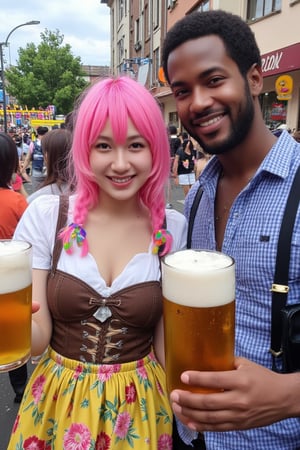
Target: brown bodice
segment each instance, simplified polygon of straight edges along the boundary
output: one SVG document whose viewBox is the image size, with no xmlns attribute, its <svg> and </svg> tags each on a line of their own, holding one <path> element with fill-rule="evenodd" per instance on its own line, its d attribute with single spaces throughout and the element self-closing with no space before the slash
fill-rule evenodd
<svg viewBox="0 0 300 450">
<path fill-rule="evenodd" d="M 85 362 L 109 364 L 127 362 L 143 358 L 150 352 L 154 330 L 162 314 L 162 295 L 161 286 L 158 281 L 150 281 L 137 284 L 123 289 L 106 298 L 102 296 L 82 280 L 70 274 L 57 270 L 57 264 L 62 248 L 62 241 L 56 237 L 53 253 L 52 267 L 48 277 L 47 288 L 47 299 L 53 322 L 53 330 L 50 344 L 55 351 L 69 358 Z M 66 222 L 68 207 L 68 199 L 63 196 L 60 200 L 60 204 L 56 235 Z"/>
<path fill-rule="evenodd" d="M 151 348 L 154 329 L 162 314 L 162 297 L 160 283 L 153 281 L 137 284 L 121 290 L 107 298 L 103 297 L 83 281 L 73 276 L 57 270 L 54 274 L 50 274 L 48 281 L 48 303 L 53 319 L 53 330 L 51 342 L 52 349 L 69 358 L 94 363 L 122 363 L 142 358 L 148 354 Z M 98 311 L 100 320 L 93 315 Z M 110 311 L 111 316 L 102 321 Z"/>
</svg>

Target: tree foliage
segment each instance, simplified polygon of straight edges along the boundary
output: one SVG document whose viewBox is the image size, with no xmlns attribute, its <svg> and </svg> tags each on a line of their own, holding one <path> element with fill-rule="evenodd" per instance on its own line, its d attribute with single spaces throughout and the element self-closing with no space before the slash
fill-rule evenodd
<svg viewBox="0 0 300 450">
<path fill-rule="evenodd" d="M 40 107 L 45 108 L 49 105 L 55 105 L 58 114 L 66 114 L 73 109 L 74 102 L 87 84 L 84 78 L 84 73 L 82 70 L 80 57 L 74 57 L 71 52 L 71 47 L 69 44 L 63 45 L 64 36 L 57 30 L 54 32 L 46 29 L 41 35 L 41 43 L 37 46 L 33 43 L 28 43 L 25 49 L 21 47 L 18 51 L 19 59 L 16 66 L 13 66 L 6 70 L 5 75 L 8 82 L 6 88 L 8 93 L 16 98 L 19 104 L 31 108 L 36 108 Z"/>
</svg>

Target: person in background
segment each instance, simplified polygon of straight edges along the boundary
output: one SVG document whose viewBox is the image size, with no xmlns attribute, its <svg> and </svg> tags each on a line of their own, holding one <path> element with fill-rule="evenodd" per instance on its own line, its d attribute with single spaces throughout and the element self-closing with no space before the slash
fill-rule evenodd
<svg viewBox="0 0 300 450">
<path fill-rule="evenodd" d="M 61 195 L 62 194 L 67 193 L 72 190 L 72 186 L 69 186 L 69 181 L 72 175 L 68 173 L 68 157 L 71 146 L 72 136 L 70 131 L 66 129 L 55 129 L 50 131 L 43 137 L 43 151 L 46 168 L 46 176 L 41 188 L 30 195 L 27 199 L 28 203 L 29 203 L 40 195 L 51 194 Z"/>
<path fill-rule="evenodd" d="M 39 197 L 29 205 L 15 233 L 15 239 L 27 238 L 33 245 L 33 302 L 40 302 L 40 310 L 32 315 L 32 355 L 41 355 L 47 348 L 28 383 L 8 447 L 15 450 L 21 441 L 24 449 L 35 443 L 41 448 L 112 448 L 116 450 L 154 450 L 172 447 L 172 415 L 165 383 L 160 259 L 165 253 L 185 247 L 187 226 L 184 216 L 176 211 L 165 209 L 164 187 L 170 171 L 170 158 L 167 133 L 160 109 L 152 95 L 137 82 L 126 76 L 100 80 L 83 93 L 81 100 L 75 111 L 71 158 L 74 171 L 76 192 L 70 197 L 52 195 Z"/>
<path fill-rule="evenodd" d="M 300 143 L 300 130 L 296 130 L 295 132 L 294 130 L 293 136 L 295 140 L 299 143 Z"/>
<path fill-rule="evenodd" d="M 168 127 L 169 138 L 170 160 L 170 175 L 166 185 L 166 194 L 167 202 L 166 206 L 169 210 L 173 207 L 172 202 L 172 176 L 173 178 L 172 169 L 173 165 L 175 156 L 176 153 L 181 144 L 181 140 L 177 135 L 177 129 L 175 125 L 170 124 Z"/>
<path fill-rule="evenodd" d="M 195 182 L 195 169 L 196 151 L 191 140 L 187 138 L 184 139 L 181 147 L 176 152 L 173 164 L 173 175 L 175 179 L 175 184 L 182 186 L 185 198 L 190 189 Z"/>
<path fill-rule="evenodd" d="M 20 173 L 20 164 L 18 159 L 17 164 L 17 166 L 11 180 L 11 185 L 12 189 L 16 192 L 18 192 L 24 196 L 26 199 L 28 196 L 27 191 L 25 190 L 22 177 Z"/>
<path fill-rule="evenodd" d="M 200 185 L 204 191 L 196 214 L 192 236 L 192 248 L 218 250 L 234 258 L 236 266 L 236 321 L 234 370 L 225 372 L 209 372 L 186 371 L 180 378 L 186 385 L 187 391 L 173 391 L 170 395 L 174 412 L 179 419 L 178 430 L 182 440 L 188 445 L 198 432 L 204 432 L 207 450 L 239 450 L 266 449 L 295 450 L 300 448 L 300 373 L 280 374 L 282 358 L 278 358 L 277 370 L 272 370 L 274 361 L 270 349 L 272 288 L 279 232 L 289 192 L 296 172 L 300 164 L 300 146 L 287 130 L 283 130 L 279 138 L 275 137 L 264 122 L 259 99 L 263 86 L 260 52 L 250 27 L 238 16 L 219 10 L 187 15 L 169 30 L 164 43 L 163 56 L 164 72 L 174 96 L 179 117 L 184 127 L 206 152 L 213 155 L 187 197 L 185 203 L 185 215 L 189 218 L 193 200 Z M 300 270 L 299 257 L 300 209 L 295 221 L 290 260 L 288 305 L 300 302 Z M 189 385 L 214 389 L 220 392 L 209 394 L 194 394 L 188 391 Z"/>
<path fill-rule="evenodd" d="M 18 154 L 14 140 L 7 134 L 3 132 L 0 132 L 0 239 L 12 239 L 16 226 L 27 206 L 27 203 L 25 197 L 19 193 L 13 191 L 11 184 L 12 182 L 12 178 L 18 163 Z M 10 383 L 15 393 L 14 401 L 19 404 L 23 395 L 27 380 L 27 366 L 24 365 L 19 368 L 9 372 Z"/>
<path fill-rule="evenodd" d="M 22 169 L 24 173 L 31 162 L 31 171 L 32 191 L 34 192 L 42 186 L 40 185 L 44 182 L 46 175 L 45 170 L 44 157 L 42 149 L 42 141 L 44 137 L 48 131 L 48 127 L 42 126 L 37 127 L 37 138 L 33 141 L 31 141 L 29 151 L 26 156 Z"/>
<path fill-rule="evenodd" d="M 13 137 L 16 146 L 18 158 L 17 158 L 15 170 L 12 176 L 11 181 L 11 186 L 14 191 L 18 192 L 24 196 L 26 199 L 28 194 L 27 193 L 24 187 L 23 182 L 23 178 L 21 174 L 21 168 L 22 146 L 22 138 L 17 134 L 16 133 Z"/>
</svg>

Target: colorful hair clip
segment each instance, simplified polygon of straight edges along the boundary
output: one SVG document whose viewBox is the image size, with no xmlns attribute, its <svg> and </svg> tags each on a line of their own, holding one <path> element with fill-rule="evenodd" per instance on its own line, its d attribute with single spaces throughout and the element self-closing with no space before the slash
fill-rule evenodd
<svg viewBox="0 0 300 450">
<path fill-rule="evenodd" d="M 82 226 L 78 224 L 72 223 L 63 229 L 61 234 L 63 239 L 63 247 L 65 251 L 70 255 L 73 251 L 72 247 L 73 245 L 74 240 L 75 241 L 78 247 L 82 247 L 82 254 L 83 256 L 87 254 L 88 249 L 87 245 L 86 232 Z"/>
<path fill-rule="evenodd" d="M 163 247 L 167 242 L 167 236 L 170 236 L 171 234 L 168 230 L 164 229 L 158 229 L 153 235 L 153 246 L 152 253 L 154 254 L 158 254 L 162 252 L 163 248 Z"/>
</svg>

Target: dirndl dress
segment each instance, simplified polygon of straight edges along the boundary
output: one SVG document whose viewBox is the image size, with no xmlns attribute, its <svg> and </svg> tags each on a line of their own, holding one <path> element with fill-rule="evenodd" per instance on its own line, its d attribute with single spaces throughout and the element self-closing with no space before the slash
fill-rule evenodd
<svg viewBox="0 0 300 450">
<path fill-rule="evenodd" d="M 121 364 L 100 364 L 84 363 L 63 357 L 50 348 L 42 358 L 35 369 L 28 384 L 14 424 L 8 450 L 53 450 L 107 450 L 111 449 L 172 450 L 172 414 L 166 391 L 164 372 L 152 353 L 139 360 Z"/>
</svg>

